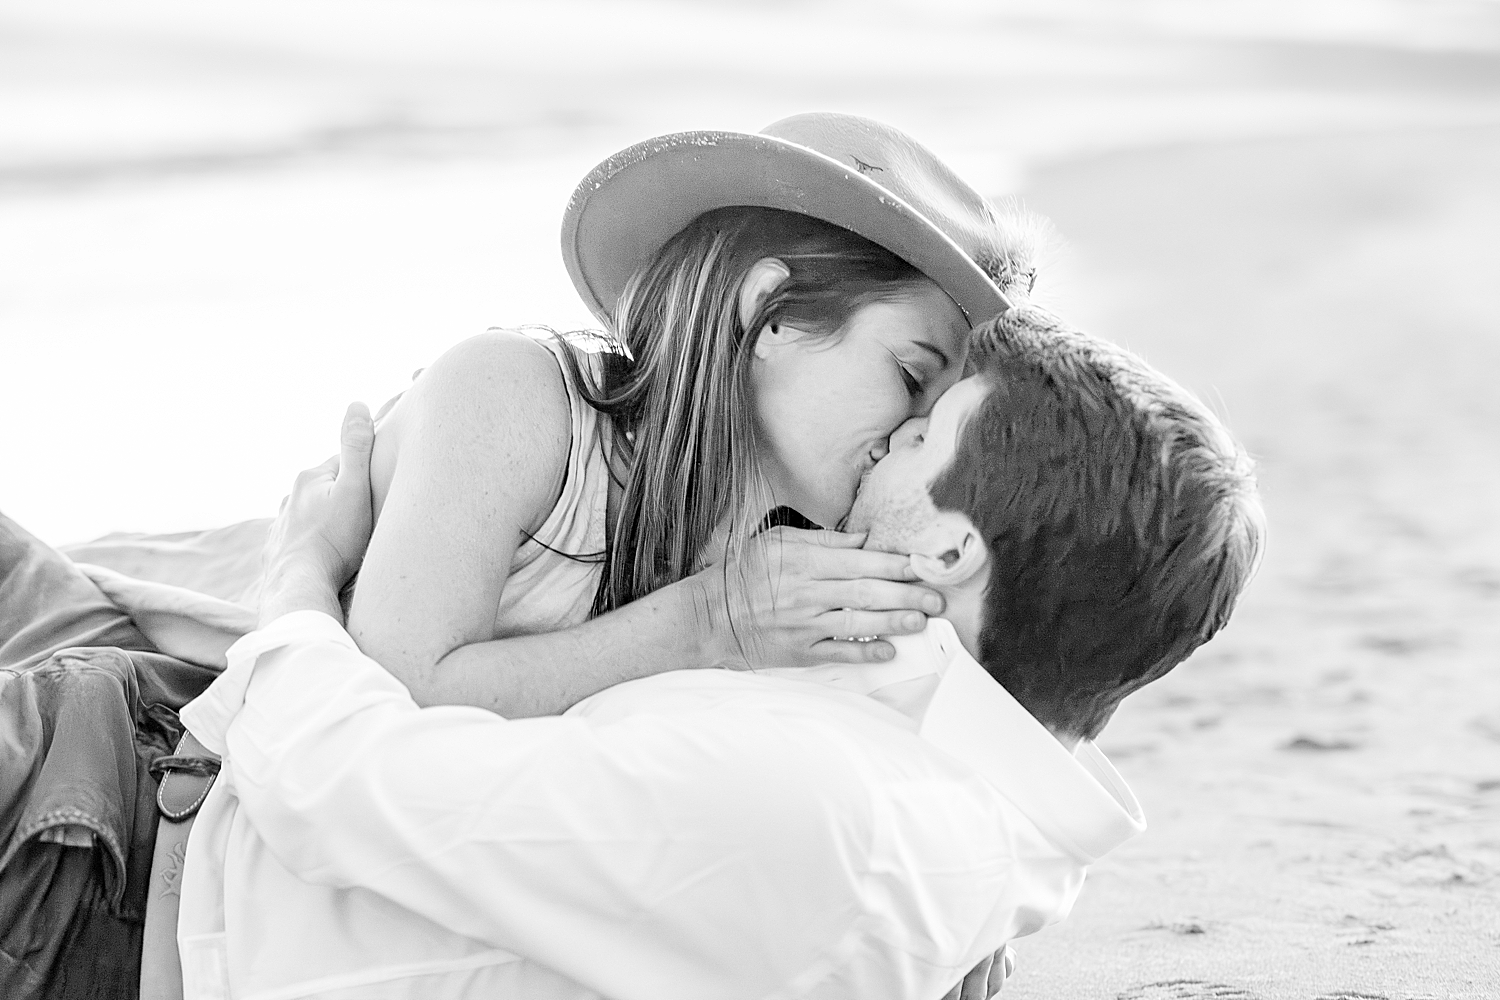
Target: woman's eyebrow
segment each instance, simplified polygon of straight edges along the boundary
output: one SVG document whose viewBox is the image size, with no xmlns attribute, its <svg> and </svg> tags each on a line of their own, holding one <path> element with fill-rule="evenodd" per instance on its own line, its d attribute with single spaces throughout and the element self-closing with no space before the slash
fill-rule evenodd
<svg viewBox="0 0 1500 1000">
<path fill-rule="evenodd" d="M 910 342 L 915 346 L 922 348 L 934 355 L 939 360 L 941 368 L 946 368 L 951 362 L 949 356 L 940 348 L 931 342 L 924 340 L 914 340 Z"/>
</svg>

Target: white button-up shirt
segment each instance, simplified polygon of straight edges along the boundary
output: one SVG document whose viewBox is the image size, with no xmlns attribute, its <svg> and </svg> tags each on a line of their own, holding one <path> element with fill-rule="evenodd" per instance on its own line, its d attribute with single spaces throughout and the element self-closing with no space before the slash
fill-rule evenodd
<svg viewBox="0 0 1500 1000">
<path fill-rule="evenodd" d="M 620 1000 L 812 997 L 908 1000 L 942 995 L 987 953 L 1068 913 L 1090 862 L 1143 827 L 1136 801 L 1103 756 L 1086 742 L 1072 755 L 966 655 L 946 621 L 898 642 L 897 660 L 880 666 L 759 674 L 706 670 L 672 672 L 606 689 L 558 717 L 512 721 L 468 707 L 422 708 L 327 615 L 298 611 L 237 642 L 224 674 L 182 714 L 191 731 L 225 761 L 189 839 L 178 930 L 187 998 L 616 998 Z"/>
</svg>

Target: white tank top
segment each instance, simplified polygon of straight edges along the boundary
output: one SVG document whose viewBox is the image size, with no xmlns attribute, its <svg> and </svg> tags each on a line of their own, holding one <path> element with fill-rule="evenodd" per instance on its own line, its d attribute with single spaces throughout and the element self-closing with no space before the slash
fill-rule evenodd
<svg viewBox="0 0 1500 1000">
<path fill-rule="evenodd" d="M 566 479 L 557 502 L 534 537 L 522 541 L 513 558 L 496 617 L 495 638 L 552 632 L 582 623 L 588 617 L 600 579 L 607 540 L 607 506 L 609 483 L 606 456 L 609 421 L 582 398 L 560 354 L 566 350 L 554 336 L 537 340 L 553 354 L 562 372 L 569 402 L 571 430 Z M 584 365 L 597 372 L 597 355 L 584 355 Z"/>
</svg>

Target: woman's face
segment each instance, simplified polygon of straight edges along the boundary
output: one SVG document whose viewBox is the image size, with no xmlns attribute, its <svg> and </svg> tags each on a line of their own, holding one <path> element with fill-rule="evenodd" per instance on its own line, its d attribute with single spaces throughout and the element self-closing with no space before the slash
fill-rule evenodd
<svg viewBox="0 0 1500 1000">
<path fill-rule="evenodd" d="M 957 305 L 934 282 L 922 281 L 894 300 L 870 303 L 855 311 L 840 331 L 829 338 L 809 335 L 784 323 L 774 331 L 763 331 L 758 341 L 752 375 L 761 440 L 759 459 L 777 504 L 790 505 L 821 525 L 838 526 L 850 511 L 862 477 L 886 453 L 888 436 L 908 418 L 927 414 L 937 399 L 963 376 L 970 329 Z"/>
</svg>

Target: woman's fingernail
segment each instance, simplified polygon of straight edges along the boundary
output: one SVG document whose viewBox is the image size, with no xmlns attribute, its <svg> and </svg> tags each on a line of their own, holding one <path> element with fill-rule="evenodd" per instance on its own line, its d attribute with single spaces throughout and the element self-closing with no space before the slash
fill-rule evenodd
<svg viewBox="0 0 1500 1000">
<path fill-rule="evenodd" d="M 925 626 L 926 618 L 919 614 L 909 614 L 902 617 L 902 623 L 903 627 L 911 631 L 919 631 Z"/>
<path fill-rule="evenodd" d="M 944 609 L 945 603 L 942 597 L 936 594 L 930 594 L 924 598 L 922 603 L 924 610 L 930 614 L 941 614 Z"/>
<path fill-rule="evenodd" d="M 894 648 L 887 644 L 883 644 L 876 647 L 873 651 L 876 659 L 883 660 L 889 660 L 893 658 L 895 654 Z"/>
</svg>

